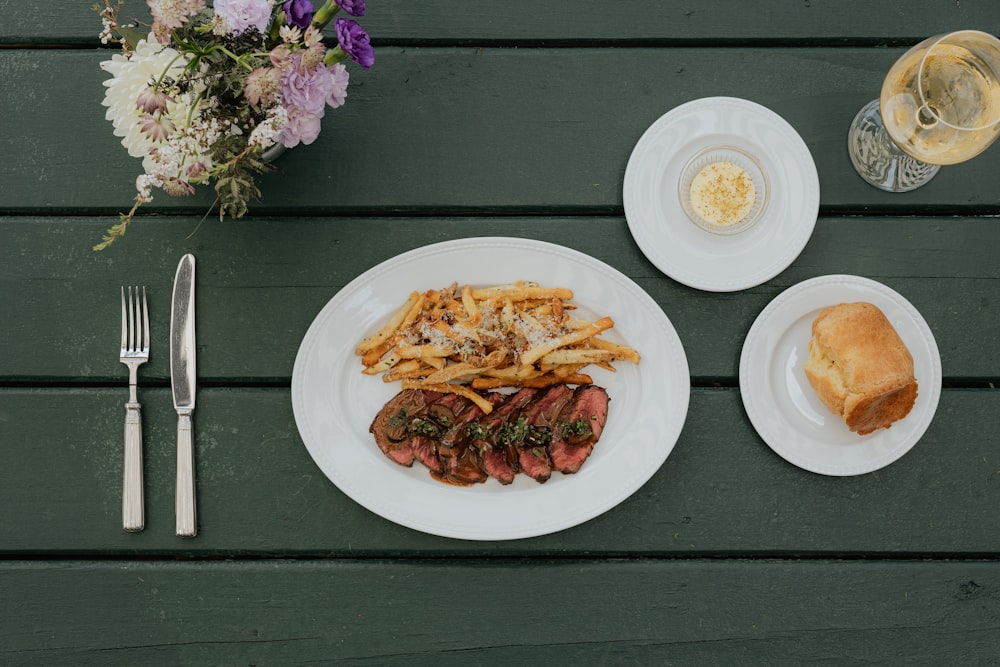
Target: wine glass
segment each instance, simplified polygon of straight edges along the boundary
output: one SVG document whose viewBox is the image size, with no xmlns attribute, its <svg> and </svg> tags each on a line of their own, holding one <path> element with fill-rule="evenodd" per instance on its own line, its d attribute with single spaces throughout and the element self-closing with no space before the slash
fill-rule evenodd
<svg viewBox="0 0 1000 667">
<path fill-rule="evenodd" d="M 995 36 L 975 30 L 962 30 L 932 37 L 919 43 L 897 60 L 885 78 L 879 97 L 860 110 L 849 129 L 848 149 L 854 167 L 867 182 L 890 193 L 910 191 L 927 183 L 943 165 L 955 164 L 972 158 L 987 148 L 1000 134 L 1000 41 Z"/>
</svg>

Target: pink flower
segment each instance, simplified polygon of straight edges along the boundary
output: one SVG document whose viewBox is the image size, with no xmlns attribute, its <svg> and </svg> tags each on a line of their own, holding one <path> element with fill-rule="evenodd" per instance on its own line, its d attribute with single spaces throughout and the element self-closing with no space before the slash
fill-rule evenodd
<svg viewBox="0 0 1000 667">
<path fill-rule="evenodd" d="M 312 70 L 322 65 L 324 57 L 326 53 L 326 48 L 322 42 L 317 42 L 308 47 L 303 53 L 301 61 L 301 65 L 307 69 Z"/>
<path fill-rule="evenodd" d="M 292 66 L 291 57 L 291 50 L 287 44 L 282 43 L 272 49 L 269 55 L 269 59 L 274 66 L 283 70 L 283 71 Z"/>
<path fill-rule="evenodd" d="M 327 68 L 332 82 L 330 93 L 327 99 L 327 103 L 332 108 L 337 108 L 343 105 L 346 100 L 349 81 L 349 73 L 347 69 L 344 65 L 337 63 Z"/>
<path fill-rule="evenodd" d="M 149 11 L 159 26 L 171 29 L 182 27 L 190 17 L 205 8 L 205 0 L 148 0 Z"/>
<path fill-rule="evenodd" d="M 339 63 L 329 67 L 321 65 L 311 69 L 304 66 L 302 54 L 292 54 L 293 66 L 282 76 L 282 101 L 286 108 L 298 107 L 314 114 L 322 115 L 324 105 L 328 103 L 335 108 L 343 104 L 349 77 L 345 67 Z"/>
<path fill-rule="evenodd" d="M 167 102 L 172 101 L 170 97 L 165 92 L 149 87 L 142 92 L 138 97 L 136 103 L 138 108 L 150 114 L 157 112 L 163 112 L 166 108 Z"/>
<path fill-rule="evenodd" d="M 319 64 L 311 68 L 306 66 L 307 60 L 302 54 L 296 53 L 291 55 L 288 61 L 289 65 L 281 78 L 281 102 L 288 114 L 288 123 L 275 139 L 290 149 L 299 143 L 310 144 L 315 140 L 320 131 L 321 120 L 325 113 L 326 104 L 335 109 L 345 103 L 350 74 L 340 62 L 330 66 Z"/>
<path fill-rule="evenodd" d="M 214 4 L 215 13 L 226 19 L 232 33 L 240 33 L 251 27 L 262 33 L 266 31 L 271 19 L 272 6 L 268 0 L 216 0 Z"/>
<path fill-rule="evenodd" d="M 151 34 L 159 44 L 169 44 L 173 30 L 161 22 L 154 22 L 154 23 L 151 29 Z"/>
<path fill-rule="evenodd" d="M 321 127 L 321 115 L 314 114 L 299 107 L 289 107 L 288 112 L 288 122 L 275 139 L 277 143 L 281 143 L 287 148 L 291 148 L 301 143 L 307 145 L 313 143 L 320 133 Z"/>
<path fill-rule="evenodd" d="M 187 196 L 192 195 L 196 192 L 193 186 L 177 177 L 167 177 L 162 183 L 160 187 L 170 196 Z"/>
<path fill-rule="evenodd" d="M 279 29 L 279 36 L 285 44 L 291 44 L 297 42 L 302 38 L 302 30 L 296 26 L 283 25 Z"/>
<path fill-rule="evenodd" d="M 144 114 L 141 119 L 140 124 L 141 131 L 153 142 L 161 142 L 166 140 L 174 131 L 174 125 L 170 120 L 159 112 L 151 114 Z"/>
<path fill-rule="evenodd" d="M 244 94 L 251 104 L 256 105 L 260 103 L 273 101 L 281 86 L 281 74 L 278 70 L 268 67 L 261 67 L 250 73 L 246 80 Z"/>
<path fill-rule="evenodd" d="M 198 182 L 205 179 L 210 174 L 207 166 L 203 161 L 199 160 L 191 164 L 186 169 L 186 180 L 193 182 Z"/>
<path fill-rule="evenodd" d="M 326 67 L 308 68 L 303 62 L 303 56 L 297 52 L 291 56 L 293 66 L 282 76 L 282 100 L 286 108 L 294 106 L 305 110 L 313 114 L 318 114 L 322 112 L 327 98 L 330 94 L 333 81 L 328 76 Z"/>
</svg>

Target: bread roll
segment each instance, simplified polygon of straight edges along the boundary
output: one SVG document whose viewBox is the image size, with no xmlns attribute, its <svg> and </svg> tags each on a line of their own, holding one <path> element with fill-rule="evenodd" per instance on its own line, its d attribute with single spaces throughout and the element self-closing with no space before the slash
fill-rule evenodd
<svg viewBox="0 0 1000 667">
<path fill-rule="evenodd" d="M 808 380 L 816 393 L 829 410 L 842 418 L 850 430 L 862 435 L 885 428 L 909 414 L 915 402 L 917 391 L 912 355 L 880 308 L 870 303 L 841 303 L 823 310 L 813 323 L 808 360 L 804 368 Z"/>
</svg>

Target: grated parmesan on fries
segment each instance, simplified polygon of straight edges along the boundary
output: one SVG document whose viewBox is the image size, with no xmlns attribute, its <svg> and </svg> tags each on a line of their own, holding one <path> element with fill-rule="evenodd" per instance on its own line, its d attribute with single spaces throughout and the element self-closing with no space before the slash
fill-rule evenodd
<svg viewBox="0 0 1000 667">
<path fill-rule="evenodd" d="M 613 371 L 612 361 L 625 360 L 638 364 L 640 357 L 635 349 L 600 338 L 600 334 L 615 325 L 610 316 L 591 321 L 571 317 L 573 292 L 565 288 L 543 288 L 535 283 L 521 282 L 478 289 L 454 283 L 445 289 L 413 292 L 381 329 L 361 342 L 355 353 L 362 358 L 363 372 L 370 375 L 383 374 L 384 382 L 401 381 L 404 387 L 458 393 L 470 398 L 488 414 L 493 406 L 470 390 L 503 387 L 543 387 L 558 383 L 589 384 L 593 380 L 581 370 L 592 364 Z"/>
</svg>

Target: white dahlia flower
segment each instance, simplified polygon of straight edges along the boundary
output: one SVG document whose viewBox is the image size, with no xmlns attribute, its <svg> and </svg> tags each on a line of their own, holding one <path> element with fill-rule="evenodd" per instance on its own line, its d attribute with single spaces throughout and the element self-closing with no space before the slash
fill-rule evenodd
<svg viewBox="0 0 1000 667">
<path fill-rule="evenodd" d="M 114 135 L 122 138 L 121 142 L 131 156 L 143 158 L 144 168 L 148 174 L 152 169 L 150 154 L 152 149 L 170 141 L 170 136 L 163 133 L 162 128 L 174 128 L 178 131 L 188 126 L 202 105 L 199 95 L 205 87 L 196 83 L 181 93 L 176 85 L 191 57 L 170 48 L 164 48 L 151 34 L 147 39 L 139 41 L 130 57 L 117 54 L 109 61 L 102 62 L 101 67 L 113 76 L 104 82 L 107 90 L 102 104 L 107 107 L 106 118 L 113 123 Z M 156 125 L 160 131 L 150 132 L 150 116 L 140 105 L 139 98 L 157 84 L 157 92 L 166 93 L 167 102 Z"/>
</svg>

